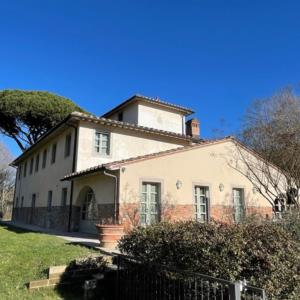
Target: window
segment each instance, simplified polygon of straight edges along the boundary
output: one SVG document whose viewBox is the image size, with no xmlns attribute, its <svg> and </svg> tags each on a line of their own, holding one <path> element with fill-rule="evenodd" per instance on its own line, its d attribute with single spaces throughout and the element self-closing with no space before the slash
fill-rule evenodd
<svg viewBox="0 0 300 300">
<path fill-rule="evenodd" d="M 65 207 L 67 202 L 67 188 L 63 188 L 62 190 L 61 201 L 61 206 Z"/>
<path fill-rule="evenodd" d="M 208 215 L 209 209 L 209 187 L 201 186 L 195 186 L 194 189 L 195 210 L 195 216 L 197 221 L 202 222 L 207 222 L 209 219 L 209 213 Z"/>
<path fill-rule="evenodd" d="M 274 202 L 275 208 L 275 216 L 279 218 L 283 217 L 282 216 L 282 213 L 284 209 L 284 203 L 283 199 L 277 198 L 276 198 Z"/>
<path fill-rule="evenodd" d="M 47 158 L 47 150 L 46 148 L 43 152 L 42 167 L 43 168 L 47 167 L 46 166 Z"/>
<path fill-rule="evenodd" d="M 53 144 L 52 149 L 51 163 L 54 164 L 56 160 L 56 152 L 57 144 Z"/>
<path fill-rule="evenodd" d="M 33 172 L 33 168 L 34 162 L 33 157 L 30 162 L 30 174 L 34 173 Z"/>
<path fill-rule="evenodd" d="M 18 197 L 16 198 L 15 207 L 17 207 L 19 206 L 19 198 Z"/>
<path fill-rule="evenodd" d="M 71 134 L 69 134 L 66 136 L 65 143 L 65 157 L 66 157 L 70 156 L 71 148 Z"/>
<path fill-rule="evenodd" d="M 37 154 L 36 159 L 35 168 L 35 172 L 38 172 L 39 168 L 39 154 Z"/>
<path fill-rule="evenodd" d="M 34 208 L 35 208 L 36 196 L 36 194 L 32 194 L 32 200 L 31 207 Z"/>
<path fill-rule="evenodd" d="M 52 205 L 52 194 L 53 194 L 51 190 L 49 191 L 48 192 L 48 196 L 47 207 L 47 211 L 51 211 Z"/>
<path fill-rule="evenodd" d="M 158 222 L 160 217 L 159 210 L 160 210 L 159 206 L 160 192 L 160 184 L 158 183 L 143 182 L 142 184 L 141 205 L 141 220 L 140 220 L 142 225 L 148 225 L 153 224 Z"/>
<path fill-rule="evenodd" d="M 95 220 L 97 216 L 97 207 L 96 203 L 95 196 L 92 190 L 90 190 L 86 193 L 85 197 L 81 210 L 81 219 L 84 220 Z"/>
<path fill-rule="evenodd" d="M 22 196 L 21 199 L 21 208 L 23 208 L 24 204 L 24 196 Z"/>
<path fill-rule="evenodd" d="M 239 223 L 243 221 L 245 214 L 244 192 L 245 191 L 241 188 L 233 188 L 232 193 L 233 191 L 233 201 L 234 215 L 234 219 L 236 223 Z"/>
<path fill-rule="evenodd" d="M 24 171 L 23 169 L 24 173 L 23 171 L 23 177 L 26 177 L 27 173 L 27 160 L 24 165 Z"/>
<path fill-rule="evenodd" d="M 95 135 L 95 150 L 102 155 L 109 155 L 110 153 L 110 134 L 108 133 L 96 132 Z"/>
<path fill-rule="evenodd" d="M 20 181 L 21 177 L 22 169 L 22 165 L 19 166 L 18 174 L 18 178 Z"/>
<path fill-rule="evenodd" d="M 118 121 L 123 121 L 123 112 L 120 112 L 118 115 Z"/>
</svg>

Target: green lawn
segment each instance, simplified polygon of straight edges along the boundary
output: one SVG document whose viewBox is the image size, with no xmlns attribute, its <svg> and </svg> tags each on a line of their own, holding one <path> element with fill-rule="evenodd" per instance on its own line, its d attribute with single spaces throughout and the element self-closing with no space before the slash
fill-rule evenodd
<svg viewBox="0 0 300 300">
<path fill-rule="evenodd" d="M 6 227 L 0 226 L 0 300 L 13 299 L 13 300 L 26 299 L 74 299 L 75 297 L 67 292 L 62 295 L 62 292 L 52 288 L 48 288 L 32 291 L 27 290 L 26 284 L 30 281 L 38 279 L 47 278 L 47 270 L 50 266 L 67 264 L 74 259 L 98 253 L 82 246 L 69 245 L 62 239 L 44 234 L 24 231 L 11 227 Z"/>
</svg>

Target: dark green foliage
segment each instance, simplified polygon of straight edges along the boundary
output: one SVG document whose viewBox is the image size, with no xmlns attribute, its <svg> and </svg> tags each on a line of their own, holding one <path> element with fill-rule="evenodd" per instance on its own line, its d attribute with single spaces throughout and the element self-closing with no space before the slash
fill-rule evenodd
<svg viewBox="0 0 300 300">
<path fill-rule="evenodd" d="M 66 270 L 67 271 L 82 270 L 97 269 L 102 270 L 106 267 L 107 263 L 102 256 L 99 256 L 95 257 L 91 256 L 86 258 L 80 259 L 76 259 L 70 262 Z"/>
<path fill-rule="evenodd" d="M 70 100 L 65 98 L 48 92 L 38 91 L 6 90 L 4 90 L 0 92 L 0 132 L 14 139 L 22 150 L 36 142 L 39 137 L 68 116 L 72 111 L 81 111 L 83 110 Z"/>
<path fill-rule="evenodd" d="M 296 239 L 300 242 L 300 211 L 298 210 L 290 210 L 292 211 L 287 211 L 284 215 L 283 213 L 283 218 L 277 221 L 277 224 L 286 230 Z"/>
<path fill-rule="evenodd" d="M 122 238 L 119 246 L 122 251 L 143 260 L 176 267 L 230 280 L 241 280 L 245 279 L 255 286 L 265 288 L 268 294 L 268 299 L 297 299 L 300 286 L 300 245 L 282 228 L 269 222 L 259 224 L 255 223 L 248 223 L 240 225 L 210 224 L 202 224 L 195 222 L 179 222 L 174 224 L 162 223 L 144 228 L 136 228 L 128 235 Z"/>
</svg>

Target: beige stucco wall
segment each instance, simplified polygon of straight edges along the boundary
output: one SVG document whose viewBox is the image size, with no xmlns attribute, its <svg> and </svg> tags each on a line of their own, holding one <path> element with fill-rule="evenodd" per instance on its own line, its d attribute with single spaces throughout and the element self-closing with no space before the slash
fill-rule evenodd
<svg viewBox="0 0 300 300">
<path fill-rule="evenodd" d="M 120 184 L 120 201 L 130 203 L 130 202 L 139 201 L 141 185 L 141 181 L 156 182 L 161 182 L 162 200 L 170 204 L 187 204 L 194 205 L 193 189 L 193 185 L 197 185 L 208 186 L 210 190 L 210 202 L 211 206 L 219 205 L 222 206 L 232 206 L 232 188 L 244 188 L 246 206 L 257 207 L 271 207 L 269 203 L 259 194 L 253 191 L 253 186 L 244 176 L 229 166 L 226 161 L 232 154 L 236 147 L 229 141 L 181 152 L 175 154 L 142 161 L 126 165 L 121 173 Z M 182 183 L 182 188 L 176 189 L 176 183 L 179 179 Z M 219 187 L 220 183 L 224 185 L 224 190 L 220 192 Z"/>
<path fill-rule="evenodd" d="M 138 124 L 138 105 L 136 104 L 131 104 L 133 105 L 129 105 L 122 110 L 123 114 L 123 122 L 125 122 L 133 124 Z M 118 112 L 109 117 L 109 119 L 116 120 L 118 121 L 118 116 L 119 112 Z"/>
<path fill-rule="evenodd" d="M 44 207 L 47 205 L 48 191 L 52 190 L 53 194 L 52 199 L 52 205 L 54 206 L 61 205 L 61 194 L 64 187 L 68 188 L 67 205 L 69 204 L 70 190 L 70 182 L 61 182 L 60 179 L 65 175 L 72 171 L 73 145 L 75 132 L 73 128 L 68 128 L 41 145 L 31 153 L 22 163 L 21 180 L 19 180 L 17 175 L 16 184 L 16 191 L 15 198 L 19 197 L 19 207 L 21 204 L 21 197 L 24 196 L 24 207 L 31 207 L 32 194 L 36 193 L 36 207 Z M 70 133 L 72 134 L 71 141 L 71 152 L 69 156 L 65 158 L 65 136 Z M 56 156 L 56 160 L 54 164 L 51 164 L 52 145 L 57 142 Z M 44 149 L 47 149 L 47 160 L 46 167 L 42 169 L 43 153 Z M 39 169 L 37 173 L 35 170 L 36 156 L 39 152 L 40 157 L 39 160 Z M 34 162 L 33 173 L 30 175 L 30 161 L 33 156 Z M 26 177 L 23 176 L 24 166 L 26 160 L 27 162 L 27 172 Z"/>
<path fill-rule="evenodd" d="M 118 120 L 118 116 L 119 112 L 123 111 L 123 121 L 126 122 L 157 129 L 178 133 L 185 134 L 185 116 L 181 113 L 174 110 L 170 108 L 165 108 L 154 104 L 142 102 L 134 102 L 118 112 L 110 116 L 109 118 L 114 120 Z"/>
<path fill-rule="evenodd" d="M 48 190 L 52 190 L 53 194 L 52 206 L 60 205 L 61 201 L 61 191 L 63 187 L 68 187 L 68 193 L 67 204 L 69 204 L 70 188 L 70 182 L 66 181 L 63 182 L 59 180 L 72 171 L 72 166 L 74 138 L 75 130 L 68 127 L 61 130 L 56 134 L 40 144 L 35 150 L 28 154 L 25 160 L 21 162 L 22 168 L 22 173 L 21 180 L 17 179 L 15 199 L 18 197 L 19 205 L 21 205 L 21 199 L 24 195 L 24 207 L 31 207 L 32 194 L 36 193 L 36 207 L 47 205 Z M 178 147 L 188 143 L 187 141 L 180 141 L 176 139 L 117 128 L 109 126 L 102 126 L 87 122 L 82 122 L 78 129 L 78 138 L 76 166 L 76 170 L 80 170 L 111 161 L 119 160 Z M 96 152 L 94 147 L 95 129 L 111 132 L 111 154 L 107 157 L 102 156 Z M 71 153 L 69 157 L 64 157 L 65 145 L 65 136 L 72 131 L 71 149 Z M 56 159 L 56 163 L 50 164 L 51 157 L 52 145 L 57 142 Z M 47 164 L 45 169 L 42 169 L 43 150 L 47 148 Z M 35 159 L 38 153 L 40 154 L 39 167 L 38 172 L 35 172 Z M 34 156 L 34 168 L 32 176 L 29 174 L 30 166 L 30 160 Z M 25 161 L 27 161 L 27 173 L 24 179 L 23 172 Z"/>
<path fill-rule="evenodd" d="M 100 125 L 87 122 L 81 122 L 79 129 L 77 164 L 77 170 L 82 170 L 93 166 L 124 159 L 175 148 L 188 143 L 187 141 L 180 141 L 177 139 L 151 134 L 109 126 Z M 111 136 L 111 147 L 109 156 L 104 156 L 95 151 L 95 131 L 97 130 L 105 132 L 110 132 Z"/>
<path fill-rule="evenodd" d="M 145 103 L 138 103 L 138 123 L 139 125 L 168 131 L 183 134 L 185 134 L 185 117 L 181 114 L 177 112 L 172 111 L 168 109 L 155 106 L 151 104 Z"/>
</svg>

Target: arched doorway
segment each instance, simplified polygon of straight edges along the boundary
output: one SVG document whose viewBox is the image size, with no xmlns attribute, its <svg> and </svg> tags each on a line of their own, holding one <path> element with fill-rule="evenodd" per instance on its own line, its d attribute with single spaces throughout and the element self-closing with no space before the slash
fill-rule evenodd
<svg viewBox="0 0 300 300">
<path fill-rule="evenodd" d="M 96 200 L 95 195 L 93 191 L 90 187 L 86 187 L 81 191 L 79 199 L 80 207 L 80 219 L 79 228 L 80 232 L 93 233 L 97 233 L 97 231 L 95 225 L 97 223 L 98 219 L 98 209 Z"/>
</svg>

